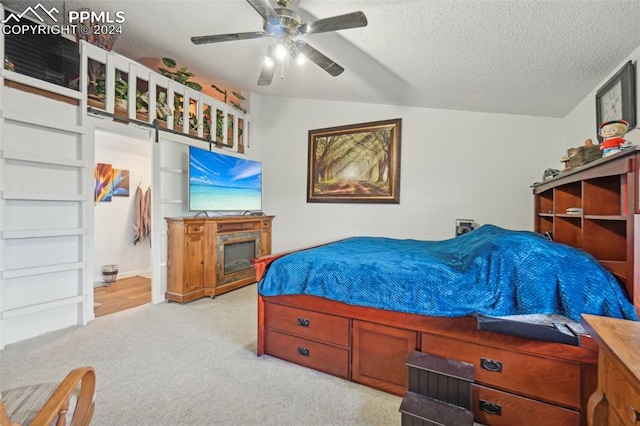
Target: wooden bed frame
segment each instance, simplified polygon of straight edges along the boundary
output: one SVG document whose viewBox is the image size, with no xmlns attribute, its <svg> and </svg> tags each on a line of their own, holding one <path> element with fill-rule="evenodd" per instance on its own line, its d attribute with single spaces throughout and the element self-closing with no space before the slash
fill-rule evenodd
<svg viewBox="0 0 640 426">
<path fill-rule="evenodd" d="M 407 369 L 405 362 L 413 350 L 473 364 L 472 409 L 475 421 L 488 425 L 586 425 L 587 403 L 597 384 L 597 347 L 589 336 L 580 336 L 580 346 L 539 341 L 479 330 L 474 317 L 445 318 L 409 314 L 351 305 L 309 295 L 258 296 L 258 356 L 266 354 L 400 396 L 407 391 Z M 291 251 L 255 259 L 256 279 L 260 280 L 271 262 Z"/>
</svg>

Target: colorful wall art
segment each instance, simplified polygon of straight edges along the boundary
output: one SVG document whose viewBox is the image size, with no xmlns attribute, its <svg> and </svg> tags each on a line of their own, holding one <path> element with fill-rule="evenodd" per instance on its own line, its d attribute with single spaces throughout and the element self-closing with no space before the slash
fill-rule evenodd
<svg viewBox="0 0 640 426">
<path fill-rule="evenodd" d="M 94 202 L 110 202 L 113 194 L 113 186 L 112 182 L 113 174 L 113 167 L 111 164 L 101 163 L 97 163 L 94 172 L 94 179 L 95 183 L 94 194 Z"/>
<path fill-rule="evenodd" d="M 129 170 L 113 168 L 113 196 L 117 196 L 128 197 L 130 193 L 129 188 Z"/>
<path fill-rule="evenodd" d="M 95 187 L 94 190 L 94 202 L 108 202 L 112 201 L 112 197 L 117 196 L 128 197 L 130 193 L 129 188 L 129 170 L 113 168 L 112 164 L 102 163 L 97 163 L 94 172 Z"/>
</svg>

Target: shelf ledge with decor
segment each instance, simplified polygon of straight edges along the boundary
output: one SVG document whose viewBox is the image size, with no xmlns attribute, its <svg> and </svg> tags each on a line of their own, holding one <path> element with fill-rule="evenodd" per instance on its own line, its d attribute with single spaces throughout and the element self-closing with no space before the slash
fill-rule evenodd
<svg viewBox="0 0 640 426">
<path fill-rule="evenodd" d="M 64 36 L 45 39 L 49 43 L 59 42 L 64 53 L 68 67 L 64 75 L 31 63 L 33 58 L 19 56 L 17 52 L 33 49 L 38 53 L 47 48 L 42 45 L 32 45 L 33 41 L 4 40 L 5 52 L 5 68 L 2 72 L 4 86 L 81 107 L 91 115 L 109 118 L 120 123 L 141 125 L 210 142 L 218 147 L 242 153 L 249 147 L 248 133 L 249 115 L 241 105 L 228 103 L 172 79 L 153 69 L 83 40 L 75 42 Z M 46 127 L 60 127 L 57 123 L 47 124 L 44 118 L 36 117 Z M 18 57 L 15 63 L 8 59 L 6 51 Z M 218 92 L 226 96 L 227 92 L 213 85 Z M 77 75 L 69 74 L 75 67 Z M 244 99 L 241 95 L 231 92 L 235 96 Z"/>
<path fill-rule="evenodd" d="M 88 112 L 107 113 L 116 120 L 120 119 L 126 122 L 151 125 L 157 124 L 160 129 L 180 133 L 210 141 L 215 144 L 242 153 L 249 143 L 247 138 L 248 114 L 215 98 L 182 84 L 127 58 L 80 40 L 81 64 L 79 87 L 87 101 Z"/>
</svg>

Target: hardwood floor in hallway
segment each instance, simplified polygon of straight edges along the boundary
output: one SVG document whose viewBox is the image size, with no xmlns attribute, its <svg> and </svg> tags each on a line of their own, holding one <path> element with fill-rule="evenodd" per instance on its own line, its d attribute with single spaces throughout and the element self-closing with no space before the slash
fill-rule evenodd
<svg viewBox="0 0 640 426">
<path fill-rule="evenodd" d="M 98 317 L 121 311 L 151 302 L 151 279 L 140 276 L 124 278 L 118 279 L 109 286 L 98 287 L 94 289 L 94 300 L 95 304 L 94 309 L 95 316 Z"/>
</svg>

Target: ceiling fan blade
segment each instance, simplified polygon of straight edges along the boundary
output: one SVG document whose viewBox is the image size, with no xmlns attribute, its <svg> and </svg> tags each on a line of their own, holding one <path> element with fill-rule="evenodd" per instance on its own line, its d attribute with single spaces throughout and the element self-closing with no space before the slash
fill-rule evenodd
<svg viewBox="0 0 640 426">
<path fill-rule="evenodd" d="M 258 32 L 253 32 L 235 33 L 215 35 L 199 36 L 191 37 L 192 42 L 197 45 L 210 43 L 225 42 L 230 41 L 252 39 L 261 38 L 267 35 L 267 33 L 260 31 Z"/>
<path fill-rule="evenodd" d="M 261 15 L 263 19 L 271 25 L 279 25 L 281 21 L 280 18 L 271 5 L 268 0 L 247 0 L 248 3 Z"/>
<path fill-rule="evenodd" d="M 258 86 L 266 86 L 271 84 L 276 68 L 277 64 L 274 51 L 270 47 L 266 56 L 271 59 L 271 64 L 267 64 L 266 61 L 261 71 L 258 81 Z"/>
<path fill-rule="evenodd" d="M 299 52 L 303 54 L 306 58 L 313 62 L 333 76 L 337 76 L 341 74 L 345 69 L 326 56 L 320 52 L 303 41 L 298 40 L 294 43 Z"/>
<path fill-rule="evenodd" d="M 303 24 L 298 29 L 299 34 L 311 34 L 355 28 L 367 26 L 368 22 L 364 13 L 360 11 L 351 13 L 327 18 L 326 18 Z"/>
</svg>

